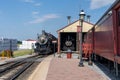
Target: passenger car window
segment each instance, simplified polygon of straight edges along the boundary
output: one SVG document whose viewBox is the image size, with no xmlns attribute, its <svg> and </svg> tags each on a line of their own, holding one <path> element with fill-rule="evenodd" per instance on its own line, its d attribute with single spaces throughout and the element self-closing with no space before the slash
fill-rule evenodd
<svg viewBox="0 0 120 80">
<path fill-rule="evenodd" d="M 118 26 L 120 26 L 120 9 L 118 12 Z"/>
</svg>

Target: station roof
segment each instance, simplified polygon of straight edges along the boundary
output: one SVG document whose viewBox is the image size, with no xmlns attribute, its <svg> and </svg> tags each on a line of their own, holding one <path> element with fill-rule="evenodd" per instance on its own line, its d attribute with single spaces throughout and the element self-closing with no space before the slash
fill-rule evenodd
<svg viewBox="0 0 120 80">
<path fill-rule="evenodd" d="M 72 23 L 71 23 L 64 27 L 56 31 L 59 32 L 77 32 L 77 26 L 79 26 L 80 22 L 81 21 L 77 20 L 75 21 Z M 83 22 L 83 27 L 82 32 L 89 32 L 87 31 L 93 27 L 93 24 L 86 21 Z"/>
</svg>

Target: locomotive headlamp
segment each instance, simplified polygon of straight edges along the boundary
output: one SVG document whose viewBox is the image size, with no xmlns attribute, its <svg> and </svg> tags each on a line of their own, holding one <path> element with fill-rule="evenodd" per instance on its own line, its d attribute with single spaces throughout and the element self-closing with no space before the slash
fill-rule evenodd
<svg viewBox="0 0 120 80">
<path fill-rule="evenodd" d="M 85 18 L 85 14 L 84 10 L 81 10 L 80 14 L 79 15 L 81 20 L 84 20 Z"/>
<path fill-rule="evenodd" d="M 45 38 L 43 37 L 40 38 L 41 43 L 44 43 L 45 42 Z"/>
<path fill-rule="evenodd" d="M 39 36 L 38 40 L 40 44 L 46 44 L 48 40 L 46 36 L 44 35 L 40 35 L 42 36 Z"/>
</svg>

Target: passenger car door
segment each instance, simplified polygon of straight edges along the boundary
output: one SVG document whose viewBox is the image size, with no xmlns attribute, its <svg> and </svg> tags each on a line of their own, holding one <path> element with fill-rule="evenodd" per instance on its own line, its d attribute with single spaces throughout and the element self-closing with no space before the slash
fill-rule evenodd
<svg viewBox="0 0 120 80">
<path fill-rule="evenodd" d="M 118 48 L 118 53 L 117 53 L 119 57 L 120 55 L 120 8 L 118 8 L 117 11 L 117 21 L 116 19 L 117 27 L 117 36 Z"/>
</svg>

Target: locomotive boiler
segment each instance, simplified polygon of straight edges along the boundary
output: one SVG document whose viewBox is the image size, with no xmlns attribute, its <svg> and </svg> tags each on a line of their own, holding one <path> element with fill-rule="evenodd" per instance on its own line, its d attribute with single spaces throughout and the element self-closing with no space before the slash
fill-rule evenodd
<svg viewBox="0 0 120 80">
<path fill-rule="evenodd" d="M 43 30 L 41 35 L 38 35 L 37 40 L 37 42 L 35 44 L 36 47 L 34 51 L 36 52 L 34 53 L 43 54 L 49 54 L 54 52 L 55 50 L 55 53 L 57 49 L 56 45 L 57 47 L 57 43 L 52 43 L 52 41 L 57 41 L 57 38 L 51 34 L 46 32 Z"/>
</svg>

